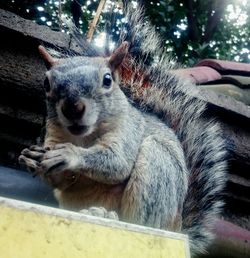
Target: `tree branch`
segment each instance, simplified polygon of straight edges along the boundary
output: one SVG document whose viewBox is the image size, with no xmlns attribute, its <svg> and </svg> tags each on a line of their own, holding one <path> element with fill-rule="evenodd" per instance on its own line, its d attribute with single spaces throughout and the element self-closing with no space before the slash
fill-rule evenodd
<svg viewBox="0 0 250 258">
<path fill-rule="evenodd" d="M 190 40 L 194 41 L 198 41 L 199 37 L 198 36 L 198 29 L 197 20 L 194 14 L 194 1 L 192 0 L 184 0 L 184 4 L 187 10 L 187 14 L 188 28 L 188 35 Z"/>
<path fill-rule="evenodd" d="M 70 7 L 74 22 L 77 28 L 79 28 L 79 22 L 82 12 L 81 8 L 83 4 L 86 1 L 80 0 L 73 0 L 71 3 Z"/>
<path fill-rule="evenodd" d="M 222 16 L 223 16 L 227 0 L 215 0 L 211 9 L 211 12 L 208 13 L 209 16 L 207 22 L 205 30 L 204 38 L 204 42 L 207 43 L 211 40 L 213 35 L 218 27 L 218 25 L 220 21 Z"/>
<path fill-rule="evenodd" d="M 102 11 L 105 5 L 106 1 L 107 0 L 101 0 L 97 9 L 96 14 L 92 22 L 91 23 L 87 36 L 88 41 L 90 42 L 92 39 L 96 26 Z"/>
</svg>

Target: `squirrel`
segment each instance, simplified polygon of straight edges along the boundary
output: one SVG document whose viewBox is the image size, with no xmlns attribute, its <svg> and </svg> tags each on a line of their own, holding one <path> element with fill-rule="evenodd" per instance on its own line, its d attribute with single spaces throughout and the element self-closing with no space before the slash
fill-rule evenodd
<svg viewBox="0 0 250 258">
<path fill-rule="evenodd" d="M 152 227 L 186 233 L 189 237 L 192 255 L 204 253 L 213 238 L 212 228 L 216 217 L 223 206 L 222 195 L 226 180 L 226 170 L 227 166 L 225 145 L 219 124 L 215 121 L 203 118 L 207 106 L 197 98 L 199 91 L 191 82 L 172 73 L 174 68 L 160 44 L 160 40 L 153 27 L 143 16 L 143 10 L 138 7 L 138 11 L 127 11 L 127 27 L 120 39 L 120 44 L 110 56 L 77 56 L 58 59 L 52 57 L 44 47 L 39 46 L 39 50 L 48 67 L 44 84 L 47 98 L 47 107 L 46 136 L 43 146 L 35 145 L 23 150 L 19 158 L 29 169 L 41 175 L 43 179 L 55 188 L 55 195 L 61 208 L 78 211 L 92 207 L 103 207 L 108 211 L 115 211 L 121 220 Z"/>
</svg>

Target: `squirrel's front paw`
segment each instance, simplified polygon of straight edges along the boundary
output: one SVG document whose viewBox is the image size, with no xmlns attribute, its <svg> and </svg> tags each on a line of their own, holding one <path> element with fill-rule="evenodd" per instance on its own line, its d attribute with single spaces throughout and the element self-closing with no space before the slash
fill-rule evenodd
<svg viewBox="0 0 250 258">
<path fill-rule="evenodd" d="M 34 145 L 29 148 L 24 149 L 19 157 L 19 162 L 21 165 L 25 165 L 27 169 L 31 172 L 35 174 L 38 173 L 40 162 L 42 159 L 46 150 L 42 147 L 35 145 Z"/>
<path fill-rule="evenodd" d="M 42 159 L 40 163 L 40 168 L 44 175 L 49 174 L 58 173 L 62 171 L 68 170 L 69 171 L 75 171 L 79 169 L 80 167 L 80 163 L 78 150 L 76 146 L 70 143 L 67 143 L 63 144 L 58 144 L 54 146 L 53 150 L 49 150 L 44 154 Z"/>
<path fill-rule="evenodd" d="M 114 211 L 107 211 L 105 208 L 101 207 L 92 207 L 88 209 L 83 209 L 79 211 L 79 212 L 83 214 L 88 215 L 99 217 L 106 218 L 114 220 L 119 220 L 117 213 Z"/>
<path fill-rule="evenodd" d="M 77 181 L 80 175 L 77 171 L 79 167 L 79 155 L 77 147 L 70 143 L 63 144 L 58 144 L 52 147 L 54 149 L 40 147 L 35 145 L 30 147 L 23 150 L 19 158 L 19 162 L 27 167 L 27 169 L 36 175 L 38 174 L 46 181 L 51 185 L 58 188 L 63 189 L 68 187 Z"/>
</svg>

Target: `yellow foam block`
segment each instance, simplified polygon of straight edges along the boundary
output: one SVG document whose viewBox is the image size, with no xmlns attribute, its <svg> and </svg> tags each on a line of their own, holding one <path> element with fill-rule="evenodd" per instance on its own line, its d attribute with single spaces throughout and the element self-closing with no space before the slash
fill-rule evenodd
<svg viewBox="0 0 250 258">
<path fill-rule="evenodd" d="M 111 258 L 123 257 L 130 258 L 150 257 L 179 258 L 190 257 L 187 237 L 184 235 L 116 221 L 89 216 L 82 214 L 63 210 L 9 199 L 0 197 L 0 258 L 38 258 L 42 257 L 51 258 L 100 258 L 104 257 Z"/>
</svg>

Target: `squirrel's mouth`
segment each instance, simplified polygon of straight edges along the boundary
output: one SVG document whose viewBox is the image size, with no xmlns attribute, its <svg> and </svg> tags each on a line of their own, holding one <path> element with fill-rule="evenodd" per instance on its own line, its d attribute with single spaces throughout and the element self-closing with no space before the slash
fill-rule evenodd
<svg viewBox="0 0 250 258">
<path fill-rule="evenodd" d="M 83 134 L 87 132 L 89 128 L 88 126 L 79 125 L 75 124 L 76 125 L 72 125 L 67 127 L 70 133 L 74 135 L 79 135 Z"/>
</svg>

